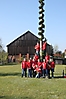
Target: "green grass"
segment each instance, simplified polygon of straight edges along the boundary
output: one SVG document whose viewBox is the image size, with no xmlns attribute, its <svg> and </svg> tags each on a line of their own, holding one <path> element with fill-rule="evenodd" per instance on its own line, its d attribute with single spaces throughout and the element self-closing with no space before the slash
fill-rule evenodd
<svg viewBox="0 0 66 99">
<path fill-rule="evenodd" d="M 21 78 L 21 69 L 20 65 L 16 65 L 10 66 L 12 65 L 9 65 L 5 66 L 0 66 L 0 99 L 66 99 L 66 78 L 62 78 L 46 79 L 42 78 L 38 79 L 34 78 Z M 55 68 L 55 77 L 62 76 L 62 70 L 66 68 L 65 67 L 64 65 L 57 65 Z"/>
</svg>

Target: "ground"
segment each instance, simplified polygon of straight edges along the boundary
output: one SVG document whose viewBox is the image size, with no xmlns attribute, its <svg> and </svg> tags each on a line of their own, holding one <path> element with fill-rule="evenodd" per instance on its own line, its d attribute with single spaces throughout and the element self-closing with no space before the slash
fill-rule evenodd
<svg viewBox="0 0 66 99">
<path fill-rule="evenodd" d="M 21 78 L 21 68 L 20 64 L 18 65 L 14 65 L 0 66 L 0 99 L 66 99 L 66 86 L 65 88 L 66 84 L 65 85 L 66 81 L 66 78 L 61 78 L 63 69 L 65 69 L 66 66 L 64 65 L 56 65 L 55 70 L 55 77 L 57 78 L 51 79 L 46 79 L 42 78 L 38 79 L 39 78 Z"/>
</svg>

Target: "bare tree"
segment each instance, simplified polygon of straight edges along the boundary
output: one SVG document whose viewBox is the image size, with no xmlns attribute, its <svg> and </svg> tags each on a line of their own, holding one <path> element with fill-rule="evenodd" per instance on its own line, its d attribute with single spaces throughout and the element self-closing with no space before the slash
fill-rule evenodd
<svg viewBox="0 0 66 99">
<path fill-rule="evenodd" d="M 4 51 L 3 50 L 3 46 L 1 38 L 0 39 L 0 52 Z"/>
<path fill-rule="evenodd" d="M 54 53 L 58 52 L 58 45 L 55 45 L 54 48 Z"/>
<path fill-rule="evenodd" d="M 6 60 L 7 62 L 7 54 L 5 50 L 4 49 L 3 42 L 2 44 L 2 39 L 0 37 L 0 64 L 4 64 L 5 62 Z"/>
</svg>

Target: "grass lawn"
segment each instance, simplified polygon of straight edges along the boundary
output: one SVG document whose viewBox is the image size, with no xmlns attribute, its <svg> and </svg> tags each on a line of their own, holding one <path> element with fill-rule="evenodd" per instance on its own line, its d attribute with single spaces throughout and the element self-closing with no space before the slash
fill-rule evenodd
<svg viewBox="0 0 66 99">
<path fill-rule="evenodd" d="M 53 79 L 39 78 L 41 79 L 35 78 L 21 78 L 21 69 L 20 65 L 16 65 L 10 66 L 12 65 L 9 65 L 5 66 L 0 66 L 0 99 L 66 99 L 66 78 L 62 78 L 58 76 L 62 76 L 62 72 L 64 68 L 65 70 L 65 66 L 63 65 L 56 65 L 55 70 L 55 77 L 57 77 Z"/>
</svg>

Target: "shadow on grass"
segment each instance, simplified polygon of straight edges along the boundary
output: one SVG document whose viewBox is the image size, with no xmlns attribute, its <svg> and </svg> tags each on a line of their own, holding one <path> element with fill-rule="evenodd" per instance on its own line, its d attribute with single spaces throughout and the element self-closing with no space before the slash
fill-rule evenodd
<svg viewBox="0 0 66 99">
<path fill-rule="evenodd" d="M 12 72 L 14 73 L 0 73 L 0 76 L 21 76 L 21 73 L 17 72 Z M 62 76 L 54 76 L 55 80 L 57 78 L 65 78 Z M 52 79 L 52 77 L 51 77 L 48 79 Z"/>
<path fill-rule="evenodd" d="M 13 73 L 0 73 L 0 76 L 21 76 L 21 73 L 17 72 Z"/>
<path fill-rule="evenodd" d="M 53 78 L 51 77 L 47 78 L 50 79 L 54 79 L 65 78 L 62 76 L 54 76 Z"/>
<path fill-rule="evenodd" d="M 0 99 L 35 99 L 33 97 L 25 96 L 24 97 L 22 96 L 17 97 L 15 96 L 0 96 Z"/>
<path fill-rule="evenodd" d="M 62 76 L 54 76 L 54 78 L 65 78 Z"/>
<path fill-rule="evenodd" d="M 0 66 L 5 66 L 9 65 L 10 66 L 14 65 L 14 66 L 19 64 L 15 62 L 10 62 L 12 63 L 0 63 Z"/>
<path fill-rule="evenodd" d="M 54 77 L 54 79 L 65 78 L 62 76 L 54 76 L 53 78 L 51 77 L 48 79 L 53 79 Z"/>
<path fill-rule="evenodd" d="M 5 99 L 5 96 L 0 96 L 0 99 Z"/>
<path fill-rule="evenodd" d="M 0 64 L 0 66 L 13 66 L 18 65 L 16 63 L 14 64 Z"/>
</svg>

